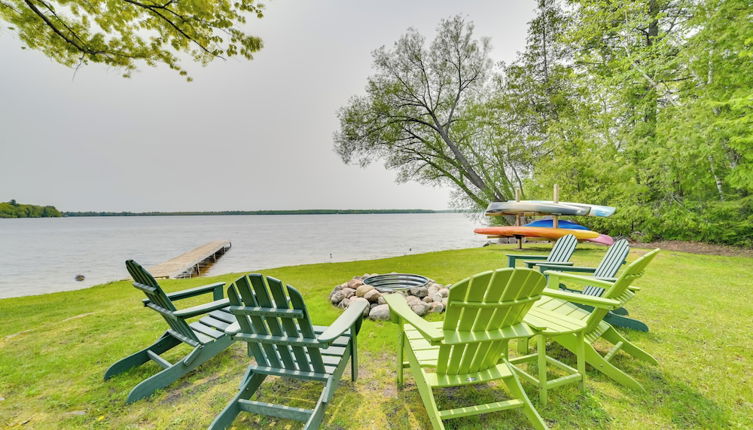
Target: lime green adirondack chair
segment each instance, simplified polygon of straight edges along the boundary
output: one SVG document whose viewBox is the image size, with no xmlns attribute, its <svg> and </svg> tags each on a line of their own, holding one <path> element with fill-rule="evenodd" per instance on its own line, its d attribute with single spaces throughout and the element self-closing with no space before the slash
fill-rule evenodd
<svg viewBox="0 0 753 430">
<path fill-rule="evenodd" d="M 538 264 L 545 263 L 554 263 L 562 265 L 572 265 L 573 263 L 569 261 L 577 245 L 577 240 L 574 235 L 569 234 L 559 238 L 554 244 L 548 256 L 535 255 L 507 254 L 508 262 L 508 267 L 512 268 L 516 267 L 517 260 L 525 260 L 524 262 L 529 269 Z"/>
<path fill-rule="evenodd" d="M 586 322 L 585 336 L 586 362 L 615 381 L 632 388 L 643 390 L 642 385 L 610 362 L 617 352 L 622 351 L 634 357 L 652 364 L 658 364 L 656 359 L 629 341 L 603 319 L 610 310 L 620 308 L 633 297 L 638 288 L 632 285 L 633 281 L 641 277 L 647 266 L 660 250 L 656 249 L 649 252 L 630 264 L 614 282 L 595 278 L 547 270 L 550 285 L 554 287 L 545 289 L 543 293 L 545 297 L 536 303 L 529 312 L 530 318 L 546 318 L 564 316 Z M 604 288 L 604 293 L 600 296 L 592 296 L 560 290 L 556 288 L 560 283 L 589 285 Z M 576 353 L 577 339 L 575 335 L 565 335 L 552 338 L 571 352 Z M 603 357 L 592 345 L 600 338 L 614 345 Z M 593 310 L 586 310 L 573 303 L 592 306 Z"/>
<path fill-rule="evenodd" d="M 276 279 L 258 274 L 251 274 L 241 277 L 228 287 L 228 295 L 231 305 L 228 310 L 237 317 L 237 326 L 227 328 L 234 340 L 247 342 L 249 355 L 254 357 L 255 361 L 248 369 L 242 381 L 240 391 L 210 425 L 210 429 L 224 429 L 230 426 L 238 414 L 243 411 L 305 422 L 305 429 L 317 429 L 323 418 L 326 406 L 330 402 L 349 359 L 351 363 L 351 377 L 354 382 L 357 377 L 357 361 L 356 336 L 360 328 L 362 315 L 368 303 L 364 301 L 351 304 L 330 327 L 318 327 L 312 325 L 302 297 L 296 289 Z M 249 400 L 268 375 L 324 382 L 322 393 L 313 409 L 297 408 Z"/>
<path fill-rule="evenodd" d="M 596 278 L 609 281 L 616 281 L 615 277 L 619 269 L 625 262 L 630 249 L 627 240 L 621 239 L 611 245 L 600 262 L 597 267 L 564 266 L 552 263 L 543 264 L 537 265 L 542 273 L 547 270 L 552 270 L 570 272 L 590 273 Z M 638 320 L 628 317 L 629 312 L 624 308 L 610 310 L 604 319 L 613 326 L 627 328 L 640 331 L 648 332 L 649 328 L 646 324 Z M 601 287 L 590 285 L 586 286 L 581 290 L 574 290 L 567 288 L 564 284 L 559 287 L 567 291 L 578 292 L 586 295 L 595 296 L 601 296 L 605 290 Z M 576 303 L 576 305 L 588 310 L 594 309 L 593 307 Z"/>
<path fill-rule="evenodd" d="M 131 390 L 127 398 L 127 404 L 151 395 L 155 391 L 168 385 L 226 349 L 232 342 L 230 336 L 224 333 L 225 328 L 235 322 L 235 317 L 226 311 L 229 301 L 223 298 L 223 282 L 166 294 L 149 272 L 133 260 L 127 260 L 126 266 L 134 281 L 133 286 L 146 294 L 147 298 L 143 300 L 144 306 L 156 311 L 163 317 L 169 328 L 158 341 L 146 348 L 120 360 L 109 367 L 104 376 L 105 380 L 151 360 L 163 368 L 162 371 L 144 380 Z M 172 302 L 212 292 L 214 301 L 178 311 Z M 178 362 L 172 364 L 159 355 L 181 344 L 187 344 L 194 349 Z M 206 315 L 197 321 L 189 323 L 185 320 L 202 315 Z"/>
<path fill-rule="evenodd" d="M 430 323 L 413 313 L 400 293 L 383 296 L 390 307 L 393 321 L 401 325 L 397 369 L 398 386 L 402 387 L 404 367 L 410 367 L 433 428 L 443 429 L 443 420 L 520 407 L 535 428 L 545 429 L 546 425 L 529 400 L 507 358 L 508 343 L 512 339 L 534 336 L 534 331 L 522 321 L 525 314 L 538 299 L 545 284 L 545 277 L 534 270 L 505 268 L 481 273 L 454 284 L 450 289 L 446 314 L 444 322 Z M 500 379 L 507 388 L 512 399 L 503 401 L 439 411 L 431 389 L 483 383 Z"/>
</svg>

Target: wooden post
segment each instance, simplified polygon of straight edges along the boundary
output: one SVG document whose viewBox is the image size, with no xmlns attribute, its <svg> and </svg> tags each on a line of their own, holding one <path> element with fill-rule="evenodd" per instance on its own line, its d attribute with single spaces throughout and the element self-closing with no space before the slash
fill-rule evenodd
<svg viewBox="0 0 753 430">
<path fill-rule="evenodd" d="M 559 203 L 559 186 L 558 184 L 554 184 L 553 195 L 553 200 L 554 204 Z M 553 215 L 553 228 L 558 228 L 559 226 L 559 215 Z"/>
<path fill-rule="evenodd" d="M 516 202 L 520 202 L 520 196 L 521 192 L 520 188 L 516 188 L 515 191 L 515 198 Z M 520 214 L 516 214 L 516 226 L 520 226 L 521 224 L 521 216 Z M 520 235 L 518 238 L 517 236 L 518 245 L 518 249 L 522 249 L 522 245 L 523 239 Z"/>
</svg>

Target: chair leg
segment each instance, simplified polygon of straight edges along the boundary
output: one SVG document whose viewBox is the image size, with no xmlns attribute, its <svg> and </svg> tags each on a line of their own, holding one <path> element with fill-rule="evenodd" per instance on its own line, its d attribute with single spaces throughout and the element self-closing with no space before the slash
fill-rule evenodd
<svg viewBox="0 0 753 430">
<path fill-rule="evenodd" d="M 351 355 L 350 359 L 351 365 L 351 380 L 356 381 L 358 377 L 358 370 L 357 347 L 357 338 L 356 334 L 351 327 L 350 333 L 351 331 L 350 349 Z"/>
<path fill-rule="evenodd" d="M 649 330 L 648 326 L 644 323 L 635 319 L 622 315 L 616 313 L 610 312 L 604 317 L 604 321 L 608 322 L 611 326 L 621 327 L 643 332 L 648 332 Z"/>
<path fill-rule="evenodd" d="M 226 335 L 212 342 L 196 348 L 179 361 L 158 373 L 144 380 L 131 390 L 126 401 L 128 403 L 134 402 L 150 395 L 157 390 L 165 387 L 184 375 L 199 367 L 199 366 L 227 348 L 232 343 L 232 339 Z M 187 358 L 191 358 L 190 364 L 186 364 Z"/>
<path fill-rule="evenodd" d="M 404 352 L 406 347 L 405 338 L 405 333 L 401 330 L 399 337 L 398 347 L 397 366 L 397 385 L 400 390 L 403 386 L 404 378 Z"/>
<path fill-rule="evenodd" d="M 585 361 L 593 367 L 615 381 L 630 388 L 642 391 L 645 391 L 641 384 L 621 370 L 603 358 L 594 348 L 591 344 L 586 343 L 584 347 L 585 349 Z M 577 353 L 577 339 L 575 335 L 569 334 L 555 337 L 554 340 L 573 353 Z"/>
<path fill-rule="evenodd" d="M 165 387 L 184 375 L 188 372 L 186 366 L 179 362 L 144 380 L 135 386 L 130 392 L 126 400 L 126 403 L 131 403 L 149 396 L 158 390 Z"/>
<path fill-rule="evenodd" d="M 545 406 L 547 404 L 548 394 L 547 377 L 546 342 L 545 336 L 540 334 L 541 335 L 536 336 L 537 340 L 537 361 L 539 385 L 539 395 L 541 404 Z"/>
<path fill-rule="evenodd" d="M 241 388 L 239 392 L 228 404 L 219 415 L 218 414 L 208 428 L 211 430 L 215 430 L 226 429 L 231 425 L 235 418 L 241 410 L 238 403 L 238 400 L 243 398 L 248 399 L 252 396 L 267 376 L 262 374 L 256 374 L 250 371 L 250 377 L 247 378 L 245 383 Z"/>
<path fill-rule="evenodd" d="M 658 366 L 658 361 L 652 356 L 628 340 L 613 328 L 611 328 L 601 336 L 611 343 L 616 344 L 622 342 L 621 350 L 636 358 Z"/>
<path fill-rule="evenodd" d="M 150 346 L 118 361 L 110 366 L 105 373 L 104 380 L 106 380 L 114 376 L 145 363 L 151 360 L 148 354 L 148 350 L 159 355 L 178 345 L 182 342 L 169 335 L 165 334 L 160 339 Z"/>
<path fill-rule="evenodd" d="M 442 430 L 445 428 L 440 417 L 440 414 L 431 387 L 424 378 L 423 372 L 412 350 L 406 347 L 406 351 L 410 365 L 411 372 L 413 376 L 421 398 L 423 402 L 430 421 L 434 430 Z"/>
<path fill-rule="evenodd" d="M 323 420 L 324 414 L 328 401 L 325 397 L 327 397 L 327 390 L 325 389 L 314 408 L 310 417 L 304 426 L 304 430 L 314 430 L 318 429 L 321 424 Z"/>
<path fill-rule="evenodd" d="M 581 376 L 580 387 L 583 392 L 586 390 L 585 385 L 586 374 L 585 365 L 585 330 L 581 330 L 577 336 L 577 342 L 578 342 L 576 355 L 577 363 L 577 367 L 578 371 Z"/>
<path fill-rule="evenodd" d="M 548 427 L 530 401 L 530 400 L 523 389 L 517 376 L 512 366 L 508 363 L 509 368 L 512 373 L 511 377 L 503 378 L 505 384 L 511 397 L 521 400 L 524 404 L 523 411 L 526 416 L 535 429 L 546 430 Z"/>
</svg>

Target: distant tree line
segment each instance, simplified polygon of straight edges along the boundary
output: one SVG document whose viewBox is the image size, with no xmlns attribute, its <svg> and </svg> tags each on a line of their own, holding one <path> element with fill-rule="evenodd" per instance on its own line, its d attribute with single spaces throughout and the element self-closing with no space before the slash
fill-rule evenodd
<svg viewBox="0 0 753 430">
<path fill-rule="evenodd" d="M 750 0 L 538 0 L 537 14 L 529 23 L 526 45 L 513 62 L 496 64 L 490 56 L 490 40 L 475 36 L 473 24 L 460 16 L 442 20 L 432 41 L 411 29 L 392 46 L 374 50 L 374 73 L 368 80 L 365 94 L 351 98 L 339 112 L 340 128 L 335 135 L 335 148 L 345 162 L 365 164 L 378 160 L 399 173 L 398 180 L 453 186 L 456 207 L 483 209 L 489 202 L 514 198 L 514 188 L 522 188 L 525 199 L 551 199 L 552 184 L 559 184 L 563 200 L 617 206 L 613 217 L 582 219 L 583 223 L 604 233 L 644 240 L 675 239 L 753 246 L 753 24 Z"/>
<path fill-rule="evenodd" d="M 184 216 L 229 215 L 318 215 L 341 214 L 400 214 L 423 213 L 438 213 L 457 212 L 453 210 L 400 209 L 321 209 L 302 209 L 300 210 L 268 210 L 246 211 L 195 211 L 173 212 L 98 212 L 94 211 L 72 212 L 63 212 L 63 216 L 70 217 L 113 216 Z"/>
<path fill-rule="evenodd" d="M 20 204 L 16 202 L 17 201 L 13 199 L 8 202 L 4 202 L 0 203 L 0 218 L 28 218 L 51 217 L 58 217 L 62 216 L 61 212 L 57 210 L 54 206 L 42 206 L 27 204 Z"/>
</svg>

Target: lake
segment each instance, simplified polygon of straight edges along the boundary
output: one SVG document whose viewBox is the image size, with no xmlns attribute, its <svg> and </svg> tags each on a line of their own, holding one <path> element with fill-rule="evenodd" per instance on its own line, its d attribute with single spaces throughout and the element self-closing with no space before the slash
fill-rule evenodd
<svg viewBox="0 0 753 430">
<path fill-rule="evenodd" d="M 210 241 L 228 239 L 233 247 L 211 267 L 205 275 L 239 272 L 296 264 L 372 259 L 441 250 L 481 246 L 487 239 L 472 232 L 475 222 L 465 214 L 438 213 L 432 214 L 303 215 L 175 216 L 129 217 L 89 217 L 14 219 L 0 219 L 0 298 L 39 294 L 81 288 L 128 277 L 124 264 L 124 260 L 131 258 L 148 267 L 160 263 Z M 79 274 L 85 275 L 85 280 L 80 282 L 73 279 Z"/>
</svg>

